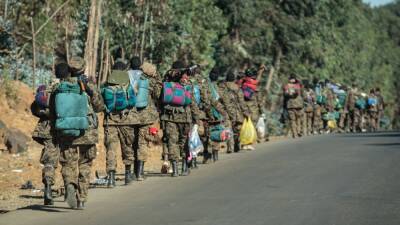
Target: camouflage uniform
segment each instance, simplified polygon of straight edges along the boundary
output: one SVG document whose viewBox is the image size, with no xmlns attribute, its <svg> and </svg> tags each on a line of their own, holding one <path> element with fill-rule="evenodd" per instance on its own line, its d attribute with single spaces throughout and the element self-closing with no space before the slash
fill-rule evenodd
<svg viewBox="0 0 400 225">
<path fill-rule="evenodd" d="M 44 166 L 42 170 L 42 181 L 45 185 L 48 181 L 51 186 L 54 185 L 55 177 L 55 170 L 57 169 L 59 158 L 59 150 L 54 143 L 53 138 L 51 126 L 50 112 L 48 108 L 44 109 L 40 108 L 35 102 L 31 106 L 33 114 L 39 117 L 39 120 L 32 134 L 32 138 L 37 142 L 43 146 L 40 159 L 40 163 Z M 47 90 L 48 94 L 51 94 L 51 88 Z"/>
<path fill-rule="evenodd" d="M 193 104 L 186 106 L 176 106 L 168 104 L 161 103 L 161 121 L 163 124 L 164 141 L 167 143 L 168 153 L 168 159 L 171 161 L 176 162 L 180 159 L 186 159 L 188 156 L 188 135 L 190 131 L 193 120 L 199 121 L 199 110 L 196 104 L 193 103 L 195 101 L 192 94 L 192 103 Z M 190 85 L 190 82 L 181 82 L 182 85 Z"/>
<path fill-rule="evenodd" d="M 309 89 L 304 92 L 305 106 L 304 110 L 305 112 L 305 134 L 309 135 L 313 133 L 313 124 L 314 112 L 314 108 L 316 97 L 314 91 L 311 89 Z"/>
<path fill-rule="evenodd" d="M 220 85 L 219 89 L 222 103 L 228 115 L 229 121 L 233 130 L 234 138 L 228 141 L 228 151 L 234 151 L 236 152 L 240 150 L 240 142 L 239 138 L 240 134 L 241 126 L 244 120 L 244 114 L 249 114 L 246 102 L 245 103 L 243 94 L 238 85 L 234 82 L 225 82 Z"/>
<path fill-rule="evenodd" d="M 377 127 L 379 131 L 381 125 L 380 122 L 384 114 L 384 99 L 381 93 L 379 92 L 376 94 L 378 98 L 378 116 Z"/>
<path fill-rule="evenodd" d="M 92 163 L 95 158 L 97 153 L 96 144 L 98 141 L 98 122 L 96 112 L 100 112 L 104 110 L 104 106 L 100 94 L 94 86 L 88 83 L 87 86 L 86 91 L 91 90 L 91 96 L 88 95 L 89 105 L 88 119 L 89 121 L 89 127 L 82 136 L 76 138 L 63 136 L 58 134 L 56 136 L 56 141 L 57 145 L 60 150 L 60 163 L 62 166 L 62 174 L 65 186 L 73 184 L 77 191 L 76 195 L 78 202 L 86 202 L 87 200 Z M 51 95 L 50 108 L 54 118 L 56 118 L 55 113 L 55 106 L 54 95 Z M 72 83 L 77 82 L 77 78 L 68 78 L 64 80 Z"/>
<path fill-rule="evenodd" d="M 361 119 L 360 110 L 355 106 L 357 97 L 357 91 L 354 89 L 350 89 L 347 96 L 346 101 L 345 108 L 348 112 L 347 117 L 347 125 L 346 125 L 352 132 L 356 132 L 357 130 L 357 126 L 358 128 L 361 121 Z"/>
<path fill-rule="evenodd" d="M 372 105 L 368 106 L 368 111 L 369 127 L 371 131 L 376 131 L 378 130 L 379 114 L 379 102 L 378 103 L 377 105 Z M 377 95 L 373 94 L 371 94 L 370 93 L 369 98 L 375 98 L 379 101 L 379 100 Z"/>
<path fill-rule="evenodd" d="M 303 127 L 304 111 L 303 112 L 304 103 L 303 98 L 300 90 L 300 94 L 293 96 L 286 96 L 288 97 L 287 102 L 287 106 L 290 124 L 291 129 L 293 137 L 295 138 L 301 136 L 302 136 L 303 131 Z"/>
<path fill-rule="evenodd" d="M 120 112 L 112 112 L 106 114 L 104 123 L 105 131 L 105 144 L 107 152 L 106 159 L 106 168 L 107 172 L 116 171 L 117 165 L 116 152 L 118 148 L 118 143 L 121 145 L 122 157 L 124 165 L 130 166 L 136 161 L 141 161 L 146 162 L 148 157 L 148 148 L 151 138 L 149 132 L 150 126 L 158 121 L 158 112 L 155 103 L 155 99 L 158 99 L 161 90 L 161 86 L 153 76 L 142 73 L 142 77 L 149 79 L 149 88 L 148 105 L 146 108 L 142 109 L 133 108 L 124 110 Z"/>
</svg>

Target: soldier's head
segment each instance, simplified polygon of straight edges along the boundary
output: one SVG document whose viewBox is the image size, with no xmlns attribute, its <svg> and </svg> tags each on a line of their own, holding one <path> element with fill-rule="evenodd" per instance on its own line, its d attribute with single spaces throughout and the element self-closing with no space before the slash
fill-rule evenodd
<svg viewBox="0 0 400 225">
<path fill-rule="evenodd" d="M 375 92 L 376 94 L 380 94 L 380 90 L 381 91 L 379 87 L 377 87 L 376 89 L 375 87 Z"/>
<path fill-rule="evenodd" d="M 251 69 L 247 69 L 245 72 L 245 75 L 246 77 L 255 78 L 257 77 L 257 70 L 253 68 L 249 68 Z"/>
<path fill-rule="evenodd" d="M 140 57 L 136 56 L 133 56 L 130 61 L 130 66 L 132 70 L 140 70 L 140 68 L 142 64 Z"/>
<path fill-rule="evenodd" d="M 295 74 L 293 73 L 291 73 L 289 77 L 289 82 L 292 83 L 297 83 L 297 78 Z"/>
<path fill-rule="evenodd" d="M 210 71 L 209 76 L 210 80 L 214 82 L 217 81 L 218 81 L 219 75 L 220 73 L 219 68 L 215 67 Z"/>
<path fill-rule="evenodd" d="M 233 70 L 229 70 L 226 75 L 226 81 L 229 82 L 233 82 L 237 79 L 235 74 Z"/>
<path fill-rule="evenodd" d="M 173 81 L 177 82 L 181 79 L 184 74 L 182 72 L 185 68 L 186 67 L 183 61 L 177 60 L 179 61 L 175 61 L 172 65 L 172 68 L 168 71 L 167 76 L 166 78 L 171 81 Z"/>
<path fill-rule="evenodd" d="M 375 90 L 374 89 L 370 89 L 370 94 L 375 94 Z"/>
<path fill-rule="evenodd" d="M 112 68 L 114 70 L 126 70 L 127 66 L 122 60 L 117 60 L 114 64 Z"/>
<path fill-rule="evenodd" d="M 63 79 L 69 78 L 71 76 L 71 72 L 70 68 L 68 64 L 64 62 L 60 63 L 55 66 L 55 74 L 56 78 Z"/>
</svg>

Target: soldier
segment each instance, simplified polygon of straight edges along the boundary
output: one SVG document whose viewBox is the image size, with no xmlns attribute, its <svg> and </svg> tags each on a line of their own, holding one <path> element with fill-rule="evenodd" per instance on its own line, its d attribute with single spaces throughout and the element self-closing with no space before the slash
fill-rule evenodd
<svg viewBox="0 0 400 225">
<path fill-rule="evenodd" d="M 233 137 L 228 142 L 228 153 L 233 152 L 240 152 L 240 142 L 239 138 L 240 134 L 241 126 L 244 120 L 245 115 L 249 115 L 248 109 L 244 99 L 243 93 L 235 82 L 236 81 L 236 77 L 233 71 L 229 71 L 226 77 L 226 81 L 221 83 L 219 87 L 221 100 L 224 107 L 228 115 L 228 120 L 231 125 L 233 132 Z"/>
<path fill-rule="evenodd" d="M 297 80 L 295 75 L 293 73 L 289 78 L 289 83 L 285 85 L 284 90 L 284 94 L 287 98 L 287 106 L 289 117 L 290 125 L 292 132 L 293 138 L 301 137 L 302 135 L 303 121 L 304 113 L 303 111 L 304 103 L 302 95 L 302 87 L 299 80 Z"/>
<path fill-rule="evenodd" d="M 379 114 L 379 102 L 378 97 L 375 93 L 375 89 L 371 89 L 368 98 L 367 102 L 368 110 L 369 127 L 370 131 L 375 132 L 378 130 Z"/>
<path fill-rule="evenodd" d="M 339 114 L 339 122 L 338 124 L 339 132 L 345 132 L 346 127 L 345 126 L 346 119 L 348 111 L 345 109 L 347 96 L 347 87 L 342 85 L 336 94 L 336 103 L 335 107 Z"/>
<path fill-rule="evenodd" d="M 56 141 L 57 145 L 60 150 L 60 162 L 62 166 L 62 174 L 66 191 L 65 198 L 68 204 L 72 208 L 83 209 L 87 200 L 92 163 L 96 156 L 96 144 L 98 141 L 98 122 L 96 112 L 100 112 L 104 110 L 104 106 L 100 94 L 91 82 L 85 75 L 80 75 L 83 68 L 83 60 L 77 57 L 71 58 L 71 68 L 65 63 L 61 63 L 56 66 L 56 76 L 60 79 L 60 83 L 55 88 L 50 97 L 49 107 L 51 111 L 54 125 L 56 132 Z M 71 77 L 72 72 L 77 77 Z"/>
<path fill-rule="evenodd" d="M 307 81 L 305 85 L 304 97 L 305 101 L 304 100 L 305 104 L 304 110 L 305 112 L 305 134 L 307 135 L 311 135 L 313 132 L 313 124 L 314 110 L 314 106 L 316 103 L 316 97 L 311 84 Z"/>
<path fill-rule="evenodd" d="M 384 114 L 385 104 L 383 96 L 381 93 L 380 88 L 376 88 L 375 91 L 375 93 L 378 99 L 378 118 L 377 127 L 379 131 L 380 129 L 380 125 L 381 127 L 380 121 L 382 118 Z"/>
<path fill-rule="evenodd" d="M 318 79 L 314 79 L 314 90 L 316 97 L 316 103 L 314 107 L 314 116 L 313 120 L 314 128 L 314 133 L 317 134 L 315 133 L 321 134 L 323 130 L 324 126 L 322 118 L 322 114 L 326 112 L 325 111 L 326 98 L 323 94 L 322 91 L 324 87 L 324 83 L 322 82 L 318 82 Z"/>
<path fill-rule="evenodd" d="M 220 70 L 214 67 L 211 71 L 209 75 L 208 86 L 209 86 L 210 106 L 207 111 L 209 128 L 208 132 L 210 136 L 209 138 L 212 151 L 212 157 L 214 162 L 218 161 L 219 157 L 219 152 L 221 148 L 221 143 L 227 140 L 222 140 L 220 132 L 224 132 L 225 126 L 226 125 L 229 127 L 231 126 L 229 124 L 224 124 L 228 116 L 221 102 L 221 94 L 218 86 L 218 82 L 220 81 L 221 74 Z"/>
<path fill-rule="evenodd" d="M 31 137 L 37 142 L 43 146 L 43 147 L 40 159 L 40 163 L 44 166 L 42 170 L 42 181 L 45 187 L 44 190 L 44 205 L 54 205 L 52 197 L 52 187 L 55 182 L 55 171 L 57 168 L 60 154 L 54 142 L 52 133 L 49 107 L 49 97 L 53 88 L 53 84 L 50 88 L 43 85 L 38 88 L 36 93 L 35 100 L 32 104 L 31 108 L 33 114 L 39 118 L 39 120 Z"/>
<path fill-rule="evenodd" d="M 193 121 L 197 124 L 199 124 L 198 109 L 197 104 L 192 104 L 195 100 L 192 94 L 193 87 L 191 86 L 185 65 L 180 61 L 175 61 L 170 69 L 167 73 L 164 79 L 163 88 L 161 99 L 161 121 L 164 135 L 163 140 L 167 144 L 168 152 L 168 159 L 170 160 L 172 167 L 172 177 L 178 177 L 178 161 L 182 158 L 182 167 L 181 176 L 185 176 L 189 175 L 190 171 L 188 167 L 188 137 Z"/>
</svg>

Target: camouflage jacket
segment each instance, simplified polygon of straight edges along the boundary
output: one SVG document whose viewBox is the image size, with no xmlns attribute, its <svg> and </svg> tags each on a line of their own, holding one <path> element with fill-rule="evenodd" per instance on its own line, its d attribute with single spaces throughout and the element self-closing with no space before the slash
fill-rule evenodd
<svg viewBox="0 0 400 225">
<path fill-rule="evenodd" d="M 55 92 L 58 87 L 58 85 L 55 86 L 52 91 L 50 96 L 50 100 L 49 104 L 50 112 L 51 125 L 52 133 L 55 133 L 56 137 L 56 142 L 61 143 L 67 142 L 71 145 L 90 145 L 98 143 L 98 120 L 97 113 L 104 111 L 105 107 L 99 91 L 95 85 L 88 82 L 85 88 L 86 93 L 91 92 L 91 94 L 88 94 L 89 109 L 88 112 L 89 128 L 82 136 L 78 137 L 66 137 L 61 135 L 54 131 L 56 117 L 55 108 Z M 63 81 L 74 82 L 78 82 L 76 78 L 68 78 Z"/>
<path fill-rule="evenodd" d="M 235 82 L 226 82 L 219 85 L 219 89 L 221 100 L 222 103 L 228 115 L 231 122 L 239 122 L 239 123 L 243 122 L 244 118 L 244 114 L 249 114 L 249 111 L 242 92 L 239 87 Z"/>
<path fill-rule="evenodd" d="M 287 99 L 286 105 L 287 109 L 302 109 L 304 107 L 304 103 L 303 96 L 302 97 L 303 90 L 300 90 L 300 94 L 292 96 L 286 96 L 286 101 Z"/>
<path fill-rule="evenodd" d="M 148 102 L 148 106 L 142 109 L 133 108 L 124 110 L 119 112 L 106 113 L 104 122 L 104 126 L 131 125 L 147 125 L 155 123 L 159 120 L 159 115 L 158 110 L 156 104 L 157 103 L 162 89 L 162 85 L 155 77 L 151 77 L 143 73 L 142 76 L 149 80 L 149 89 Z"/>
<path fill-rule="evenodd" d="M 346 103 L 344 109 L 347 111 L 354 111 L 355 107 L 355 103 L 357 98 L 357 95 L 356 90 L 352 89 L 348 91 L 348 94 L 346 99 Z"/>
<path fill-rule="evenodd" d="M 326 103 L 325 107 L 328 112 L 333 112 L 335 108 L 335 96 L 332 90 L 326 87 L 323 91 L 323 95 L 327 96 L 326 97 Z"/>
</svg>

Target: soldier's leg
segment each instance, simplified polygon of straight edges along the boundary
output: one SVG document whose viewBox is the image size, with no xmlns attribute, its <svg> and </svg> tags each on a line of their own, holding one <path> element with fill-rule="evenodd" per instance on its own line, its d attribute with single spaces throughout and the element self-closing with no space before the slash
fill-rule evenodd
<svg viewBox="0 0 400 225">
<path fill-rule="evenodd" d="M 163 131 L 165 135 L 167 140 L 168 154 L 168 158 L 171 162 L 172 170 L 173 170 L 172 174 L 173 178 L 178 176 L 178 163 L 180 156 L 180 152 L 178 142 L 179 138 L 179 134 L 178 127 L 177 123 L 167 121 L 166 123 L 165 121 L 165 131 Z"/>
<path fill-rule="evenodd" d="M 290 124 L 290 126 L 292 133 L 293 138 L 297 138 L 298 135 L 297 128 L 296 114 L 295 110 L 291 109 L 289 109 L 288 112 Z"/>
<path fill-rule="evenodd" d="M 144 180 L 144 165 L 148 158 L 149 142 L 147 136 L 150 135 L 149 132 L 149 125 L 146 125 L 142 126 L 138 126 L 136 130 L 135 131 L 135 149 L 137 157 L 137 167 L 136 176 L 138 181 L 140 181 Z"/>
<path fill-rule="evenodd" d="M 60 153 L 59 149 L 55 146 L 54 142 L 50 139 L 46 139 L 48 140 L 44 140 L 44 145 L 41 156 L 40 161 L 40 163 L 44 165 L 44 166 L 42 170 L 42 181 L 45 187 L 44 190 L 44 205 L 53 205 L 54 203 L 52 197 L 52 190 L 51 186 L 53 186 L 55 182 L 55 171 L 58 165 L 58 164 Z"/>
<path fill-rule="evenodd" d="M 78 147 L 69 145 L 60 141 L 61 144 L 59 145 L 60 151 L 60 164 L 63 166 L 61 171 L 64 182 L 65 188 L 66 189 L 65 196 L 66 201 L 71 208 L 75 208 L 78 206 L 77 201 L 77 193 L 76 191 L 78 187 L 79 183 L 79 169 L 78 171 L 79 152 Z"/>
<path fill-rule="evenodd" d="M 179 139 L 178 144 L 179 142 L 180 153 L 182 160 L 182 171 L 181 175 L 184 176 L 188 175 L 190 173 L 187 160 L 189 155 L 188 136 L 189 133 L 191 128 L 191 124 L 187 123 L 182 123 L 178 125 L 179 129 Z"/>
<path fill-rule="evenodd" d="M 135 135 L 135 127 L 133 126 L 119 126 L 118 129 L 122 153 L 122 159 L 125 166 L 125 184 L 127 185 L 133 180 L 132 169 L 132 165 L 134 164 L 135 158 L 135 153 L 133 147 L 134 147 Z"/>
<path fill-rule="evenodd" d="M 295 109 L 296 116 L 296 120 L 297 126 L 296 124 L 298 135 L 301 136 L 303 135 L 303 131 L 302 127 L 303 129 L 304 119 L 304 113 L 303 109 L 297 109 L 296 111 Z"/>
<path fill-rule="evenodd" d="M 51 139 L 49 139 L 44 141 L 44 145 L 42 151 L 40 159 L 40 163 L 44 165 L 43 169 L 42 170 L 42 182 L 45 184 L 54 185 L 55 179 L 55 171 L 57 168 L 59 160 L 60 155 L 60 151 L 59 150 Z"/>
<path fill-rule="evenodd" d="M 79 146 L 79 175 L 78 196 L 78 207 L 83 208 L 84 204 L 87 200 L 90 181 L 91 170 L 93 162 L 93 161 L 96 157 L 97 154 L 97 150 L 96 145 L 83 145 Z"/>
<path fill-rule="evenodd" d="M 116 126 L 110 126 L 105 128 L 105 138 L 106 158 L 106 169 L 107 173 L 114 172 L 116 171 L 117 167 L 117 156 L 116 158 L 117 153 L 117 149 L 121 147 L 119 145 L 119 140 L 118 131 Z"/>
</svg>

